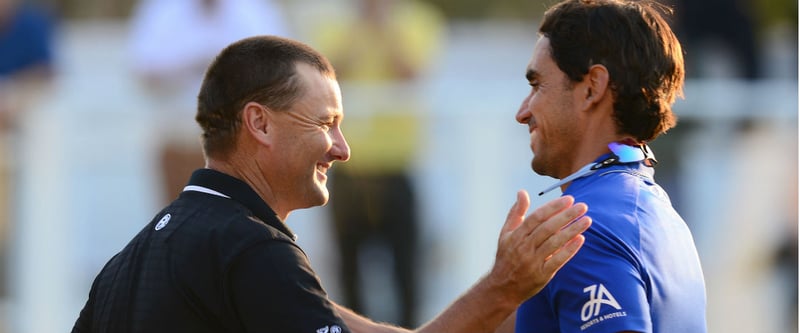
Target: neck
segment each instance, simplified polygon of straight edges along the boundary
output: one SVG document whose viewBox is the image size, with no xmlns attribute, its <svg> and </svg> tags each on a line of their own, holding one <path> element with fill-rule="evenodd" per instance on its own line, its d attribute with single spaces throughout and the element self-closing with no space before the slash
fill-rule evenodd
<svg viewBox="0 0 800 333">
<path fill-rule="evenodd" d="M 587 165 L 592 163 L 599 157 L 610 152 L 608 144 L 612 142 L 619 142 L 626 143 L 635 141 L 630 136 L 617 134 L 616 124 L 610 110 L 604 113 L 599 110 L 593 110 L 596 112 L 590 112 L 588 117 L 583 124 L 585 125 L 578 129 L 577 133 L 584 133 L 576 143 L 575 148 L 569 168 L 564 170 L 557 179 L 564 179 L 577 172 Z M 571 182 L 568 182 L 560 186 L 564 192 Z"/>
<path fill-rule="evenodd" d="M 624 137 L 613 133 L 612 131 L 604 131 L 597 128 L 582 129 L 582 133 L 592 133 L 595 135 L 585 135 L 581 140 L 576 143 L 572 156 L 572 160 L 568 167 L 559 174 L 557 178 L 562 179 L 579 170 L 587 164 L 591 163 L 604 154 L 609 153 L 608 143 L 622 140 Z"/>
<path fill-rule="evenodd" d="M 218 171 L 224 173 L 241 180 L 250 186 L 259 196 L 276 214 L 281 221 L 285 221 L 291 211 L 280 206 L 278 201 L 272 191 L 269 180 L 260 172 L 257 163 L 251 158 L 242 158 L 240 154 L 233 153 L 230 158 L 222 160 L 208 157 L 206 161 L 206 168 Z"/>
<path fill-rule="evenodd" d="M 638 161 L 644 161 L 647 165 L 652 167 L 656 163 L 654 155 L 646 147 L 642 148 L 631 147 L 639 144 L 631 139 L 623 139 L 610 142 L 606 151 L 610 151 L 614 155 L 601 160 L 596 159 L 586 164 L 576 171 L 562 178 L 558 182 L 539 193 L 540 196 L 558 187 L 564 192 L 574 180 L 590 175 L 599 169 L 605 167 L 619 163 L 628 163 Z"/>
</svg>

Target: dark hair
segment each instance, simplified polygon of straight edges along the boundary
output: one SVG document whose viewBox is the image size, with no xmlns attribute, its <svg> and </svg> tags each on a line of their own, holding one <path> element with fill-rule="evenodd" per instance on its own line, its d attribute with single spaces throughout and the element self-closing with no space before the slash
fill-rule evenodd
<svg viewBox="0 0 800 333">
<path fill-rule="evenodd" d="M 681 46 L 668 24 L 659 13 L 671 14 L 671 8 L 649 1 L 603 0 L 566 0 L 554 6 L 545 13 L 539 32 L 549 39 L 552 57 L 562 71 L 574 82 L 581 81 L 593 64 L 603 64 L 609 71 L 610 87 L 615 97 L 614 114 L 620 133 L 632 135 L 639 141 L 650 141 L 676 125 L 676 118 L 671 109 L 676 97 L 681 96 L 684 77 L 684 64 Z"/>
<path fill-rule="evenodd" d="M 241 110 L 249 101 L 257 102 L 277 111 L 286 111 L 304 94 L 302 82 L 297 75 L 296 68 L 297 63 L 307 63 L 325 75 L 335 78 L 333 67 L 325 57 L 309 46 L 300 42 L 275 36 L 255 36 L 238 41 L 223 49 L 211 64 L 206 73 L 199 93 L 196 120 L 202 129 L 203 147 L 206 156 L 211 157 L 223 158 L 233 150 L 241 122 L 240 117 Z"/>
</svg>

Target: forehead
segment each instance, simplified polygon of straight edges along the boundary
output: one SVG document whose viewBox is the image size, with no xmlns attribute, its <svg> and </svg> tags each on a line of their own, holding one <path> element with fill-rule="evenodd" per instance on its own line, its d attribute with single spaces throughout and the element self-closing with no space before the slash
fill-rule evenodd
<svg viewBox="0 0 800 333">
<path fill-rule="evenodd" d="M 528 79 L 557 76 L 559 74 L 563 74 L 556 64 L 552 57 L 549 40 L 547 37 L 541 36 L 534 46 L 533 54 L 529 62 L 526 70 Z"/>
<path fill-rule="evenodd" d="M 300 99 L 299 104 L 315 104 L 315 108 L 320 107 L 331 110 L 334 112 L 341 113 L 341 91 L 338 83 L 335 78 L 325 75 L 310 65 L 303 63 L 297 63 L 297 72 L 303 83 L 303 95 Z"/>
</svg>

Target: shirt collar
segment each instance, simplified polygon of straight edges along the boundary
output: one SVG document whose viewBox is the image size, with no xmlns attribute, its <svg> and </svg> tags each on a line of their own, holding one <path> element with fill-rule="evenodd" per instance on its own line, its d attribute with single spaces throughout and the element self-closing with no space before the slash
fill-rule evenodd
<svg viewBox="0 0 800 333">
<path fill-rule="evenodd" d="M 619 165 L 633 164 L 646 166 L 652 168 L 657 162 L 651 149 L 645 144 L 633 146 L 616 142 L 612 142 L 607 146 L 611 152 L 603 155 L 580 169 L 540 192 L 539 196 L 570 182 L 589 176 L 601 169 Z"/>
<path fill-rule="evenodd" d="M 231 199 L 243 205 L 247 208 L 259 219 L 265 223 L 279 230 L 291 238 L 296 240 L 296 236 L 288 227 L 248 184 L 239 179 L 221 172 L 211 169 L 204 169 L 194 171 L 189 181 L 188 186 L 197 186 L 211 190 Z"/>
</svg>

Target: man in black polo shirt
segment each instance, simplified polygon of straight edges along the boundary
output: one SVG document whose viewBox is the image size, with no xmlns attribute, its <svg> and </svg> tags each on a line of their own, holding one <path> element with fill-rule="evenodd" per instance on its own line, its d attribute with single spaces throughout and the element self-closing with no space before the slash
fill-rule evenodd
<svg viewBox="0 0 800 333">
<path fill-rule="evenodd" d="M 197 120 L 202 129 L 206 168 L 195 171 L 181 195 L 155 216 L 132 241 L 106 264 L 92 285 L 89 298 L 72 332 L 278 332 L 282 333 L 409 332 L 402 328 L 376 323 L 331 302 L 284 221 L 292 210 L 322 205 L 327 202 L 326 173 L 335 161 L 346 161 L 351 153 L 341 130 L 342 112 L 341 95 L 332 66 L 322 55 L 302 43 L 277 37 L 259 36 L 236 42 L 221 52 L 209 68 L 199 94 Z M 567 197 L 554 200 L 526 217 L 529 201 L 526 192 L 520 191 L 500 236 L 495 264 L 490 272 L 447 309 L 418 332 L 490 332 L 522 302 L 541 289 L 552 276 L 584 243 L 580 233 L 590 225 L 589 217 L 581 217 L 588 207 Z"/>
</svg>

